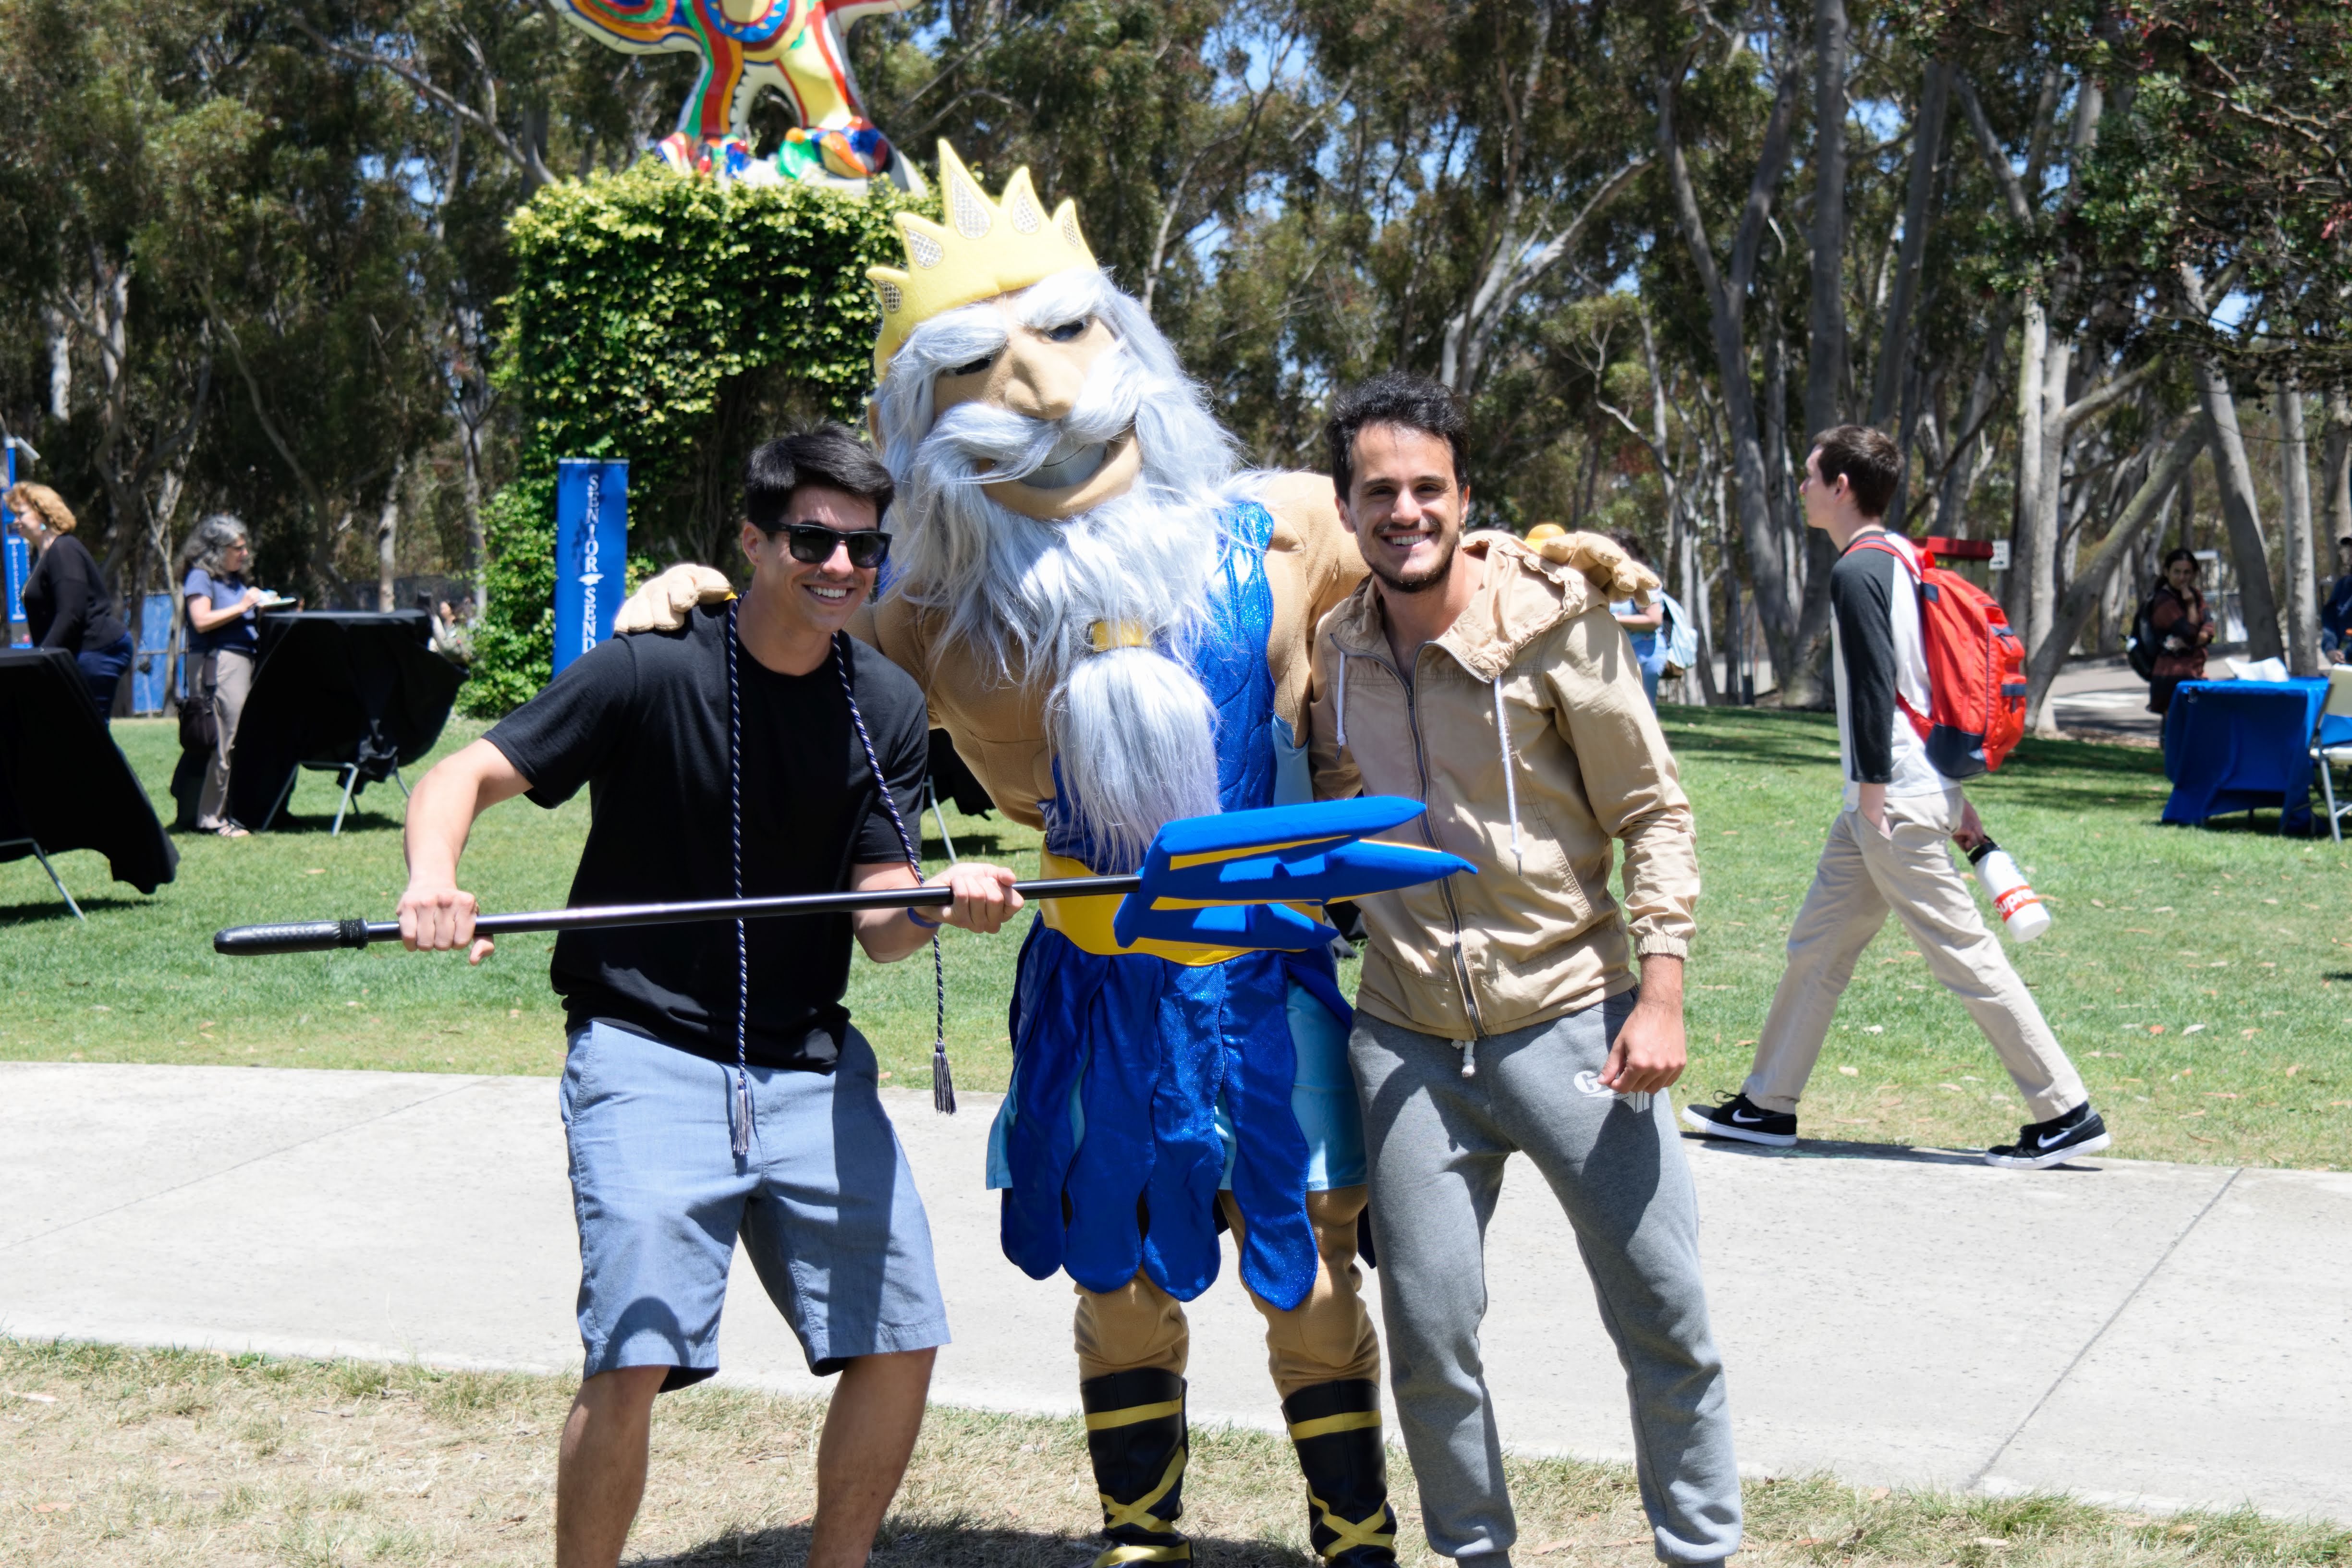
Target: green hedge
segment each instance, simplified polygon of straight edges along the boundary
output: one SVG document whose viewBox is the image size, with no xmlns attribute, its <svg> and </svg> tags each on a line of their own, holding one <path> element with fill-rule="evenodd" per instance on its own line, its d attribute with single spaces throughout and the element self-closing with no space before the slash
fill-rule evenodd
<svg viewBox="0 0 2352 1568">
<path fill-rule="evenodd" d="M 526 701 L 547 681 L 551 655 L 555 463 L 565 456 L 630 460 L 631 588 L 671 557 L 719 554 L 734 511 L 742 455 L 787 423 L 821 414 L 860 421 L 878 316 L 865 269 L 902 259 L 891 215 L 904 206 L 936 214 L 936 199 L 916 204 L 888 187 L 858 198 L 801 184 L 753 187 L 679 176 L 649 160 L 629 172 L 546 187 L 509 224 L 517 278 L 496 379 L 524 421 L 518 475 L 487 503 L 488 608 L 462 701 L 467 713 L 494 717 Z"/>
</svg>

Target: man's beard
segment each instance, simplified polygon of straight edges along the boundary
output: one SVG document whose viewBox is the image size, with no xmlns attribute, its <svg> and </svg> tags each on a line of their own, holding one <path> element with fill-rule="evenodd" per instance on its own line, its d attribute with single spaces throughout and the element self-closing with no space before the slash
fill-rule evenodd
<svg viewBox="0 0 2352 1568">
<path fill-rule="evenodd" d="M 963 403 L 943 413 L 905 463 L 898 509 L 905 574 L 892 591 L 945 616 L 940 653 L 976 660 L 1000 681 L 1042 689 L 1061 781 L 1107 873 L 1133 869 L 1160 826 L 1219 810 L 1214 708 L 1184 659 L 1206 616 L 1210 580 L 1219 556 L 1226 456 L 1222 435 L 1202 413 L 1207 450 L 1164 428 L 1167 388 L 1121 348 L 1097 360 L 1078 404 L 1062 421 L 1035 421 L 991 404 Z M 982 487 L 1034 473 L 1049 455 L 1125 437 L 1139 442 L 1141 472 L 1131 489 L 1079 516 L 1054 521 L 1034 520 L 1001 505 Z M 1097 653 L 1092 634 L 1098 622 L 1110 632 L 1115 646 Z"/>
<path fill-rule="evenodd" d="M 1442 554 L 1436 563 L 1418 573 L 1408 574 L 1391 569 L 1370 553 L 1365 554 L 1366 566 L 1388 591 L 1405 595 L 1416 595 L 1444 587 L 1454 565 L 1460 537 L 1458 531 L 1444 540 Z"/>
</svg>

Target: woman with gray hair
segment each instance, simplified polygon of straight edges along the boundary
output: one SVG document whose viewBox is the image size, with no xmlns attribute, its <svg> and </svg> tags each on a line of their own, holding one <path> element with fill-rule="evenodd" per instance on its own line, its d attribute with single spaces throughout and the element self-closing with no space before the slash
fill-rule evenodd
<svg viewBox="0 0 2352 1568">
<path fill-rule="evenodd" d="M 225 815 L 235 736 L 255 670 L 258 640 L 257 607 L 266 596 L 247 583 L 242 575 L 251 558 L 246 525 L 231 515 L 215 514 L 201 519 L 182 549 L 183 593 L 188 625 L 189 700 L 197 714 L 196 733 L 210 731 L 212 753 L 196 813 L 196 829 L 227 837 L 246 837 L 247 830 Z"/>
</svg>

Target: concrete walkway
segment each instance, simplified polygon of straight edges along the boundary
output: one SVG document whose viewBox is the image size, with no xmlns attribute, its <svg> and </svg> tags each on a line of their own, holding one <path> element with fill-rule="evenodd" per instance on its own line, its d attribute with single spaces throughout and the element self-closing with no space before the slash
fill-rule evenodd
<svg viewBox="0 0 2352 1568">
<path fill-rule="evenodd" d="M 1969 1155 L 1848 1144 L 1750 1154 L 1692 1142 L 1715 1322 L 1727 1364 L 1743 1468 L 1756 1474 L 1829 1470 L 1852 1482 L 2053 1490 L 2142 1506 L 2238 1505 L 2352 1521 L 2352 1176 L 2107 1161 L 2042 1174 L 1994 1172 Z M 576 1247 L 553 1082 L 526 1077 L 0 1063 L 0 1332 L 566 1373 L 575 1368 Z M 890 1104 L 929 1207 L 957 1343 L 941 1355 L 934 1396 L 944 1402 L 1055 1413 L 1076 1409 L 1067 1281 L 1031 1282 L 998 1255 L 994 1200 L 982 1190 L 982 1146 L 993 1098 L 973 1094 L 952 1120 L 895 1091 Z M 1487 1354 L 1507 1439 L 1522 1450 L 1630 1458 L 1623 1386 L 1568 1229 L 1544 1187 L 1518 1165 L 1490 1234 Z M 1192 1387 L 1198 1418 L 1275 1425 L 1255 1314 L 1228 1278 L 1194 1305 Z M 813 1388 L 796 1347 L 743 1267 L 728 1307 L 725 1377 L 780 1390 Z"/>
<path fill-rule="evenodd" d="M 2070 737 L 2157 746 L 2161 737 L 2161 716 L 2147 711 L 2149 687 L 2121 658 L 2077 660 L 2067 664 L 2053 680 L 2046 702 L 2053 719 Z"/>
</svg>

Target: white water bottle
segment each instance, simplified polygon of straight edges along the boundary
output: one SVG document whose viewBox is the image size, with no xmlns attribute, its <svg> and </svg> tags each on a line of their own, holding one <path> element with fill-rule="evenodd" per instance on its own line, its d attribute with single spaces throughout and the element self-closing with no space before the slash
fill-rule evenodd
<svg viewBox="0 0 2352 1568">
<path fill-rule="evenodd" d="M 2029 942 L 2050 929 L 2053 917 L 2028 883 L 2012 857 L 1987 836 L 1967 853 L 1987 894 L 1992 902 L 2013 941 Z"/>
</svg>

